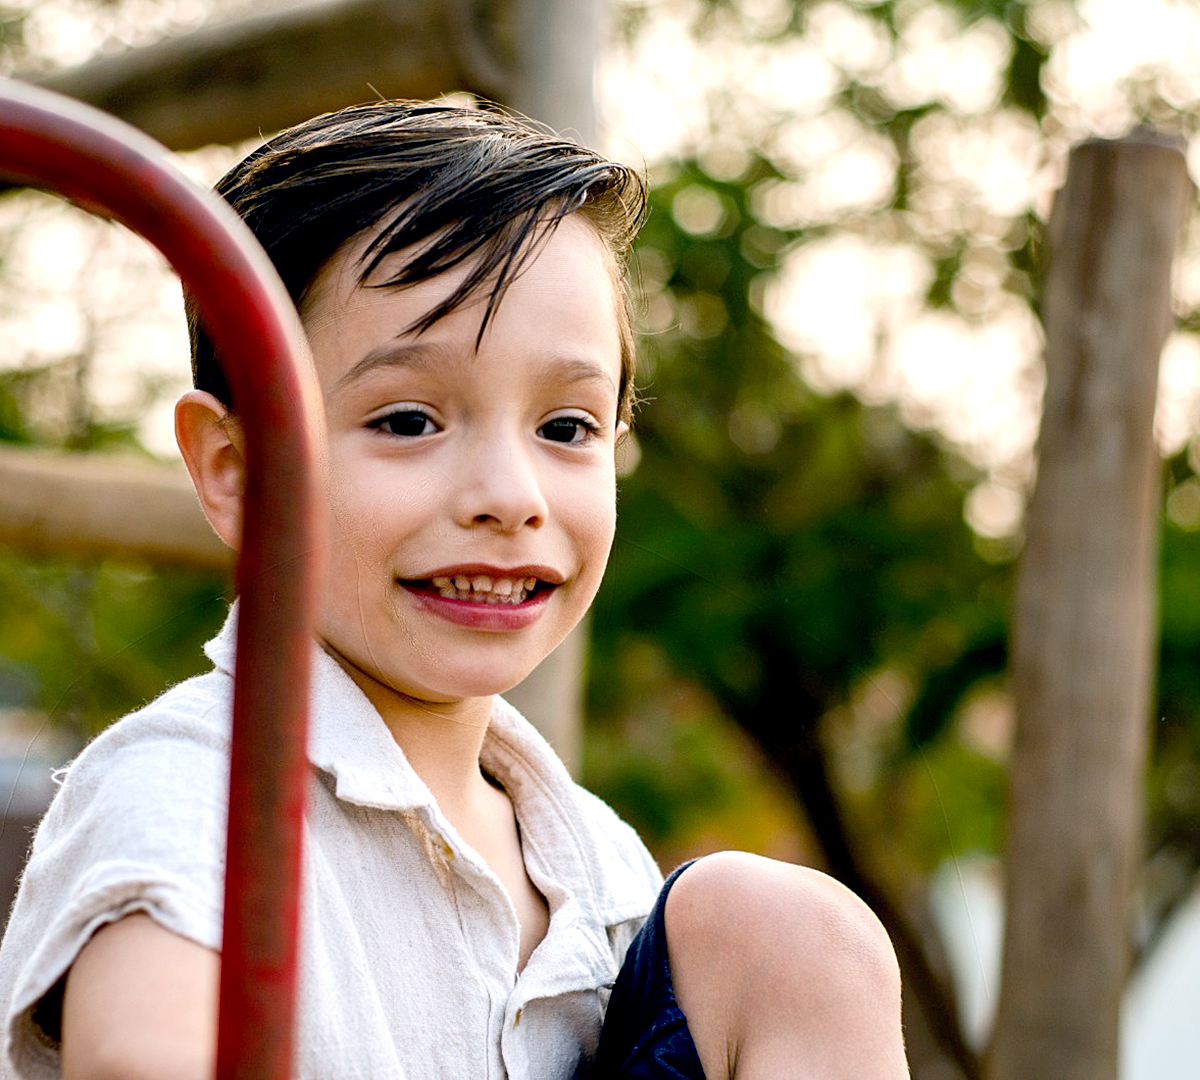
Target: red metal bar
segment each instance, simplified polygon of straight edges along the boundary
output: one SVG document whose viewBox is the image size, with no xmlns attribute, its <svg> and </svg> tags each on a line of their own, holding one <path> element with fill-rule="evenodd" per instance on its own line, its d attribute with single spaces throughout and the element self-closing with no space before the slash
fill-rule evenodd
<svg viewBox="0 0 1200 1080">
<path fill-rule="evenodd" d="M 181 176 L 162 147 L 126 124 L 63 97 L 0 78 L 0 173 L 24 184 L 54 191 L 101 215 L 119 220 L 157 246 L 192 290 L 226 368 L 245 430 L 248 474 L 238 580 L 240 596 L 217 1068 L 217 1080 L 284 1080 L 290 1073 L 297 967 L 301 834 L 306 782 L 305 730 L 320 521 L 316 493 L 316 438 L 320 421 L 319 394 L 296 313 L 272 266 L 241 221 L 220 199 Z"/>
</svg>

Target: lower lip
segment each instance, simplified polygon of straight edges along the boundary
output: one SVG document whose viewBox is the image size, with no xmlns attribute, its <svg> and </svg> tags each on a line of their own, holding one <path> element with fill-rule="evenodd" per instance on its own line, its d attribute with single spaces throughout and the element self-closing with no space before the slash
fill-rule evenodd
<svg viewBox="0 0 1200 1080">
<path fill-rule="evenodd" d="M 553 590 L 546 590 L 519 604 L 476 602 L 443 598 L 439 593 L 402 586 L 408 594 L 431 613 L 456 625 L 480 631 L 507 632 L 521 630 L 531 625 L 540 617 Z"/>
</svg>

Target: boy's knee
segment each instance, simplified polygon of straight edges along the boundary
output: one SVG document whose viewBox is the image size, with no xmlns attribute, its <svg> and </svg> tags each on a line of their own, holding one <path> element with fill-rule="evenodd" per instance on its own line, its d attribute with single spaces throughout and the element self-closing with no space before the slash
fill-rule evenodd
<svg viewBox="0 0 1200 1080">
<path fill-rule="evenodd" d="M 892 945 L 881 923 L 865 903 L 838 881 L 818 871 L 741 852 L 724 852 L 703 858 L 680 875 L 668 896 L 665 913 L 668 946 L 673 968 L 677 961 L 685 973 L 702 967 L 720 973 L 722 982 L 751 986 L 766 981 L 778 992 L 790 986 L 810 992 L 816 983 L 834 992 L 864 992 L 873 998 L 899 996 L 899 971 Z"/>
<path fill-rule="evenodd" d="M 729 852 L 706 857 L 680 874 L 666 900 L 665 919 L 668 953 L 676 993 L 709 1076 L 774 1076 L 781 1061 L 803 1063 L 815 1075 L 854 1075 L 831 1062 L 855 1062 L 860 1075 L 906 1076 L 900 1020 L 900 977 L 894 951 L 881 923 L 865 904 L 846 887 L 818 871 L 742 853 Z"/>
<path fill-rule="evenodd" d="M 849 889 L 828 875 L 814 869 L 737 851 L 725 851 L 700 858 L 680 875 L 667 898 L 667 927 L 676 922 L 681 928 L 728 929 L 732 932 L 773 934 L 802 927 L 829 932 L 836 937 L 877 937 L 886 943 L 886 934 L 870 908 Z M 763 925 L 761 919 L 781 919 L 783 924 Z"/>
</svg>

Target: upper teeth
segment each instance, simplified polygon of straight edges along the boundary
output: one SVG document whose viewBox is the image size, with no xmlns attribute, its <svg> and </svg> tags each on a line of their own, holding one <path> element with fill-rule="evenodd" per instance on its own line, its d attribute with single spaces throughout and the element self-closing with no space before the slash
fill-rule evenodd
<svg viewBox="0 0 1200 1080">
<path fill-rule="evenodd" d="M 534 589 L 538 579 L 533 576 L 518 578 L 505 577 L 495 578 L 488 575 L 471 575 L 460 574 L 453 576 L 437 576 L 432 579 L 432 584 L 445 599 L 474 599 L 490 603 L 520 603 L 524 601 L 528 592 Z"/>
</svg>

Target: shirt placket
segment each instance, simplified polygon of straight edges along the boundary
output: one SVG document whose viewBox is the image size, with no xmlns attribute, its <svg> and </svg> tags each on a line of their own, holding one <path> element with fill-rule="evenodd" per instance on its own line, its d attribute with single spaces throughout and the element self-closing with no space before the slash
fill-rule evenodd
<svg viewBox="0 0 1200 1080">
<path fill-rule="evenodd" d="M 478 973 L 488 1000 L 488 1026 L 485 1054 L 488 1080 L 502 1080 L 509 1075 L 502 1049 L 502 1032 L 513 1021 L 508 1009 L 515 982 L 516 962 L 519 946 L 519 929 L 515 908 L 498 878 L 472 851 L 464 846 L 435 812 L 429 816 L 428 825 L 432 850 L 442 859 L 458 912 L 463 945 L 471 964 Z M 524 1072 L 513 1069 L 511 1075 L 520 1076 Z"/>
</svg>

